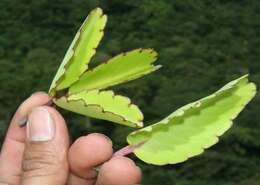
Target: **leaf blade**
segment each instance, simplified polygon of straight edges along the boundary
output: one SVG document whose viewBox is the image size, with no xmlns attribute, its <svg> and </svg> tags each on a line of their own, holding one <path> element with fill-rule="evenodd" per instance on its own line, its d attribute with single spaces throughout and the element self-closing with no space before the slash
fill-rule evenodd
<svg viewBox="0 0 260 185">
<path fill-rule="evenodd" d="M 153 125 L 143 128 L 128 135 L 127 140 L 130 145 L 135 145 L 141 142 L 145 142 L 142 146 L 134 151 L 135 155 L 142 160 L 146 162 L 158 165 L 173 164 L 185 161 L 189 158 L 201 154 L 206 149 L 218 142 L 218 137 L 228 130 L 232 125 L 232 120 L 241 112 L 244 107 L 254 96 L 256 91 L 256 86 L 252 83 L 248 83 L 247 75 L 240 78 L 229 83 L 214 94 L 195 102 L 187 105 L 179 109 L 163 120 Z"/>
<path fill-rule="evenodd" d="M 142 127 L 143 114 L 136 105 L 132 104 L 129 98 L 119 95 L 115 95 L 113 91 L 102 91 L 94 90 L 92 91 L 83 91 L 79 93 L 71 95 L 67 97 L 63 97 L 54 101 L 59 107 L 84 115 L 95 118 L 99 119 L 108 120 L 117 123 L 132 127 Z"/>
<path fill-rule="evenodd" d="M 97 8 L 92 11 L 85 20 L 76 34 L 67 52 L 66 53 L 62 63 L 59 68 L 57 73 L 54 78 L 49 91 L 51 95 L 55 95 L 54 90 L 61 90 L 69 87 L 73 83 L 78 80 L 79 76 L 83 73 L 88 69 L 88 64 L 93 56 L 96 52 L 97 47 L 104 34 L 103 31 L 107 21 L 107 16 L 103 14 L 102 9 Z"/>
<path fill-rule="evenodd" d="M 154 66 L 153 64 L 157 58 L 157 54 L 154 50 L 150 49 L 137 49 L 132 51 L 118 55 L 109 60 L 109 61 L 98 66 L 91 71 L 88 71 L 81 76 L 80 80 L 73 84 L 69 90 L 69 93 L 75 93 L 79 92 L 83 90 L 104 89 L 108 87 L 138 78 L 144 75 L 152 72 L 158 69 L 161 66 Z"/>
</svg>

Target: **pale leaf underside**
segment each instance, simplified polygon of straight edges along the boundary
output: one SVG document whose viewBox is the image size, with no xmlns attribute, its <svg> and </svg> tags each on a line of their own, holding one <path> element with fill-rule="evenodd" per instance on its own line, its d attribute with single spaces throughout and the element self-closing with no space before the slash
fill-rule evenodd
<svg viewBox="0 0 260 185">
<path fill-rule="evenodd" d="M 95 118 L 100 119 L 106 120 L 125 125 L 132 127 L 142 127 L 143 125 L 142 120 L 143 122 L 143 114 L 136 105 L 132 104 L 130 100 L 126 97 L 114 94 L 113 91 L 102 91 L 95 90 L 91 91 L 83 91 L 77 94 L 73 94 L 67 97 L 62 97 L 58 99 L 54 100 L 57 105 L 62 108 L 84 115 Z"/>
<path fill-rule="evenodd" d="M 248 76 L 244 76 L 229 83 L 214 94 L 195 102 L 187 105 L 179 109 L 163 120 L 155 124 L 136 131 L 130 134 L 127 138 L 129 145 L 136 145 L 140 143 L 145 143 L 137 149 L 134 152 L 138 158 L 148 163 L 159 165 L 172 164 L 182 162 L 191 157 L 201 154 L 206 149 L 218 142 L 218 137 L 220 136 L 232 126 L 232 121 L 242 110 L 245 106 L 254 96 L 256 92 L 256 86 L 252 83 L 248 83 Z"/>
<path fill-rule="evenodd" d="M 75 93 L 79 92 L 83 90 L 104 89 L 111 86 L 132 80 L 136 79 L 144 75 L 152 72 L 158 69 L 161 66 L 154 66 L 152 62 L 155 62 L 157 58 L 157 54 L 154 50 L 150 49 L 137 49 L 132 51 L 120 54 L 114 57 L 107 62 L 100 65 L 93 69 L 88 71 L 81 76 L 79 81 L 78 81 L 71 86 L 68 93 Z"/>
<path fill-rule="evenodd" d="M 52 97 L 54 96 L 56 91 L 64 89 L 69 87 L 73 83 L 78 80 L 80 75 L 85 72 L 88 68 L 88 64 L 95 53 L 98 45 L 103 36 L 103 31 L 107 20 L 107 16 L 103 14 L 102 10 L 99 7 L 91 12 L 84 22 L 75 36 L 66 54 L 60 67 L 59 68 L 57 73 L 52 83 L 49 91 Z"/>
</svg>

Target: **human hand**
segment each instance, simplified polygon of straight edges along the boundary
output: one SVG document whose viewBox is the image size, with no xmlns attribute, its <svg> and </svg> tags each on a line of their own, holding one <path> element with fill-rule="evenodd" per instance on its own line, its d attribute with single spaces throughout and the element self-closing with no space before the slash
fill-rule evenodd
<svg viewBox="0 0 260 185">
<path fill-rule="evenodd" d="M 135 185 L 140 183 L 141 177 L 141 172 L 134 162 L 125 157 L 112 157 L 113 153 L 112 144 L 111 140 L 104 135 L 96 133 L 81 137 L 74 142 L 70 147 L 69 144 L 69 138 L 67 128 L 64 120 L 60 114 L 53 108 L 45 105 L 50 101 L 50 97 L 45 93 L 39 92 L 34 94 L 21 104 L 14 116 L 11 122 L 4 142 L 2 148 L 0 158 L 0 185 L 66 185 Z M 23 119 L 29 113 L 28 120 L 26 127 L 19 127 L 17 122 Z M 103 164 L 98 174 L 94 169 L 95 167 Z"/>
</svg>

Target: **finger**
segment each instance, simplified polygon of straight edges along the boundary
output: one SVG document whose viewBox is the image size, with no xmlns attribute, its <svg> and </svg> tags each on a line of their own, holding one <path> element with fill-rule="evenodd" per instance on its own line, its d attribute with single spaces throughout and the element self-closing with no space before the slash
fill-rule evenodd
<svg viewBox="0 0 260 185">
<path fill-rule="evenodd" d="M 11 123 L 7 133 L 7 137 L 13 140 L 20 142 L 24 142 L 25 140 L 25 134 L 24 129 L 21 129 L 20 125 L 27 120 L 27 116 L 31 110 L 35 107 L 36 107 L 47 104 L 52 99 L 46 93 L 42 92 L 37 92 L 33 94 L 19 106 L 12 120 L 11 119 Z"/>
<path fill-rule="evenodd" d="M 140 168 L 136 166 L 134 162 L 128 158 L 124 157 L 114 157 L 109 161 L 103 164 L 97 180 L 96 185 L 135 185 L 140 184 L 141 178 L 141 172 Z"/>
<path fill-rule="evenodd" d="M 113 153 L 112 144 L 111 140 L 107 137 L 105 135 L 101 134 L 94 133 L 80 138 L 76 140 L 69 150 L 69 154 L 68 154 L 70 169 L 72 173 L 69 178 L 69 185 L 91 185 L 95 183 L 97 175 L 97 172 L 93 168 L 103 163 L 111 158 Z"/>
<path fill-rule="evenodd" d="M 50 101 L 50 97 L 45 93 L 41 92 L 37 92 L 32 95 L 20 105 L 13 118 L 10 124 L 5 140 L 3 144 L 1 153 L 0 158 L 0 183 L 10 184 L 14 185 L 19 184 L 21 173 L 21 164 L 25 143 L 24 145 L 25 137 L 25 128 L 18 127 L 17 123 L 25 117 L 34 107 L 43 105 Z"/>
<path fill-rule="evenodd" d="M 33 109 L 28 118 L 28 121 L 26 127 L 26 143 L 23 160 L 22 167 L 22 174 L 21 185 L 33 185 L 37 184 L 54 185 L 62 185 L 66 184 L 67 177 L 68 173 L 68 168 L 67 155 L 69 142 L 67 129 L 64 121 L 61 115 L 54 109 L 46 106 L 38 107 Z"/>
</svg>

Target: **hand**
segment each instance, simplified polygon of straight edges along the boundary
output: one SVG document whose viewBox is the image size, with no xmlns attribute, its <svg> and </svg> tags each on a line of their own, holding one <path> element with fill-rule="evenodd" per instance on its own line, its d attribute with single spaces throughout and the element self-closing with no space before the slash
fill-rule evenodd
<svg viewBox="0 0 260 185">
<path fill-rule="evenodd" d="M 21 104 L 14 116 L 9 127 L 1 152 L 0 159 L 0 185 L 83 185 L 135 185 L 140 183 L 141 176 L 141 172 L 134 162 L 125 157 L 112 157 L 113 152 L 111 140 L 102 134 L 91 134 L 79 138 L 69 147 L 69 138 L 67 128 L 64 120 L 60 114 L 52 107 L 44 106 L 51 98 L 43 92 L 39 92 L 34 94 Z M 17 123 L 25 118 L 29 114 L 26 127 L 19 127 Z M 94 170 L 95 166 L 102 165 L 99 173 Z"/>
</svg>

